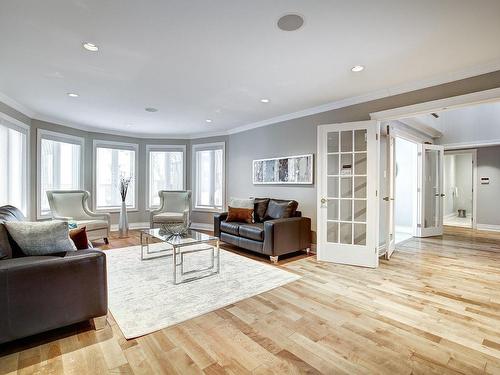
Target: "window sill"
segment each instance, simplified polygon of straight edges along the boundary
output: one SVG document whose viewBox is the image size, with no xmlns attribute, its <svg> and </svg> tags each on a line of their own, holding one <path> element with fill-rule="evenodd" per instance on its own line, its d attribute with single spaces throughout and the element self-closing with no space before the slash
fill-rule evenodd
<svg viewBox="0 0 500 375">
<path fill-rule="evenodd" d="M 108 208 L 110 209 L 103 208 L 99 208 L 94 211 L 94 212 L 98 214 L 113 213 L 120 213 L 121 209 L 119 208 Z M 127 208 L 127 213 L 135 212 L 139 212 L 140 211 L 136 208 Z"/>
<path fill-rule="evenodd" d="M 214 213 L 221 213 L 225 211 L 223 209 L 207 208 L 196 207 L 192 209 L 193 212 L 197 212 Z"/>
</svg>

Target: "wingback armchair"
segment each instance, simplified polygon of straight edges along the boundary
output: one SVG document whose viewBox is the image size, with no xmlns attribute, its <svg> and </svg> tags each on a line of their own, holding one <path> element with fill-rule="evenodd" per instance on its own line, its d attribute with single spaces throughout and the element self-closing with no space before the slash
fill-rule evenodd
<svg viewBox="0 0 500 375">
<path fill-rule="evenodd" d="M 190 218 L 191 198 L 191 190 L 181 191 L 173 191 L 161 190 L 158 192 L 160 199 L 160 206 L 157 210 L 152 210 L 150 214 L 150 227 L 153 228 L 158 225 L 170 223 L 186 223 L 187 225 L 191 224 Z"/>
<path fill-rule="evenodd" d="M 53 220 L 59 220 L 76 221 L 77 228 L 86 227 L 87 237 L 89 241 L 97 240 L 102 238 L 107 245 L 110 229 L 110 215 L 106 213 L 93 213 L 88 207 L 88 200 L 90 196 L 89 192 L 82 190 L 48 190 L 47 195 Z"/>
</svg>

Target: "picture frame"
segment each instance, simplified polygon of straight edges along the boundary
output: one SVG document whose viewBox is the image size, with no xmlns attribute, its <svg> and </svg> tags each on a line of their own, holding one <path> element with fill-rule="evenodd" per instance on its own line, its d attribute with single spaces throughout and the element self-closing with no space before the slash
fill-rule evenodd
<svg viewBox="0 0 500 375">
<path fill-rule="evenodd" d="M 300 155 L 262 159 L 253 160 L 252 164 L 253 184 L 281 184 L 304 185 L 309 185 L 313 184 L 314 159 L 313 154 L 303 154 L 305 155 Z"/>
</svg>

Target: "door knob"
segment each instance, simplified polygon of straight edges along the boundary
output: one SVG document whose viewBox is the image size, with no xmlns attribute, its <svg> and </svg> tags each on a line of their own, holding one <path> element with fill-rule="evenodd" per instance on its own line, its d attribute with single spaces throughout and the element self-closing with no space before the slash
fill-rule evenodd
<svg viewBox="0 0 500 375">
<path fill-rule="evenodd" d="M 441 197 L 445 197 L 446 195 L 445 194 L 441 194 Z"/>
<path fill-rule="evenodd" d="M 385 201 L 389 201 L 389 197 L 387 196 L 382 199 Z"/>
<path fill-rule="evenodd" d="M 327 200 L 326 198 L 321 198 L 321 203 L 324 204 L 328 201 Z"/>
</svg>

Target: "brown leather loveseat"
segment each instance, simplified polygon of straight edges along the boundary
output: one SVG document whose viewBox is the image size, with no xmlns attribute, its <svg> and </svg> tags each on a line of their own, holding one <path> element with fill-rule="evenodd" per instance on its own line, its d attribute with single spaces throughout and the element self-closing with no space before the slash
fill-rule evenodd
<svg viewBox="0 0 500 375">
<path fill-rule="evenodd" d="M 17 245 L 8 234 L 3 222 L 24 220 L 23 214 L 14 206 L 2 206 L 0 210 L 0 343 L 6 342 L 75 323 L 95 318 L 94 323 L 97 329 L 97 321 L 101 326 L 103 317 L 107 314 L 107 279 L 105 254 L 101 251 L 92 249 L 72 251 L 45 256 L 23 256 Z"/>
<path fill-rule="evenodd" d="M 297 201 L 265 198 L 254 198 L 254 223 L 227 222 L 227 212 L 214 215 L 214 234 L 219 237 L 221 241 L 232 244 L 245 249 L 264 254 L 269 256 L 272 262 L 277 262 L 280 255 L 296 252 L 302 250 L 309 252 L 311 244 L 311 218 L 302 217 L 301 212 L 297 210 L 298 205 Z"/>
</svg>

